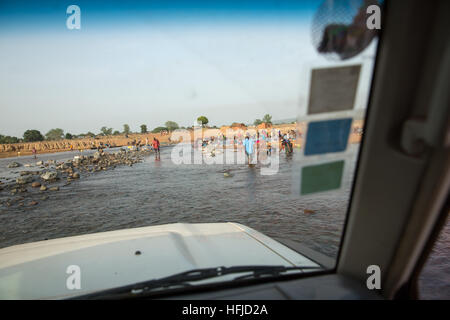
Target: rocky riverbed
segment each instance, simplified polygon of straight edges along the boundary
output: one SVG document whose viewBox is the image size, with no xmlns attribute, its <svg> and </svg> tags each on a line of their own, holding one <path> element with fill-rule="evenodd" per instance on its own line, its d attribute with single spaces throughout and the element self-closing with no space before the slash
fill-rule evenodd
<svg viewBox="0 0 450 320">
<path fill-rule="evenodd" d="M 7 168 L 19 170 L 13 172 L 17 177 L 0 177 L 0 207 L 19 207 L 36 206 L 41 202 L 49 199 L 49 193 L 58 191 L 73 182 L 86 176 L 90 175 L 103 171 L 112 170 L 119 166 L 130 166 L 143 161 L 144 156 L 148 155 L 153 152 L 148 150 L 132 151 L 125 149 L 120 149 L 119 151 L 111 153 L 102 151 L 96 152 L 92 155 L 77 155 L 71 160 L 60 161 L 54 160 L 40 161 L 33 163 L 20 164 L 14 161 L 8 164 Z"/>
</svg>

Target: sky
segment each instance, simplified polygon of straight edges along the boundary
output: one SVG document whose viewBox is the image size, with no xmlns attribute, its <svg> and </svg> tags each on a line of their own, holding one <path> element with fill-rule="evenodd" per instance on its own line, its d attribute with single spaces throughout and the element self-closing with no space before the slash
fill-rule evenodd
<svg viewBox="0 0 450 320">
<path fill-rule="evenodd" d="M 317 54 L 311 42 L 311 22 L 322 1 L 150 1 L 145 3 L 134 1 L 0 1 L 0 134 L 21 137 L 27 129 L 38 129 L 44 134 L 52 128 L 61 128 L 73 134 L 98 132 L 103 125 L 121 131 L 125 123 L 130 125 L 132 131 L 139 131 L 140 124 L 146 124 L 149 129 L 164 125 L 167 120 L 175 121 L 181 126 L 191 126 L 198 116 L 205 115 L 213 126 L 228 125 L 234 122 L 250 123 L 268 113 L 274 120 L 296 118 L 303 107 L 300 102 L 305 94 L 304 74 L 311 65 L 330 63 Z M 67 8 L 72 3 L 81 8 L 81 30 L 70 30 L 66 28 Z"/>
</svg>

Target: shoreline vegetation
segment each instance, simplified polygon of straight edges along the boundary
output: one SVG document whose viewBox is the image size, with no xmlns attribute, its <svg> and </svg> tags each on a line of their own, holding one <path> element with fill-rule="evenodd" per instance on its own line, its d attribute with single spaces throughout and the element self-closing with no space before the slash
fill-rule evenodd
<svg viewBox="0 0 450 320">
<path fill-rule="evenodd" d="M 99 136 L 90 138 L 72 139 L 65 139 L 49 141 L 27 142 L 8 144 L 0 144 L 0 158 L 9 158 L 33 155 L 32 149 L 35 148 L 37 152 L 37 156 L 40 154 L 44 154 L 71 151 L 78 151 L 81 155 L 84 150 L 96 149 L 103 146 L 108 145 L 112 147 L 126 147 L 138 143 L 145 144 L 147 140 L 151 143 L 154 137 L 158 139 L 162 146 L 175 144 L 179 141 L 171 141 L 171 132 L 167 133 L 131 133 L 127 135 L 117 135 Z M 202 129 L 204 134 L 208 130 L 219 130 L 225 133 L 225 130 L 244 130 L 269 130 L 274 129 L 283 133 L 293 130 L 299 132 L 301 137 L 296 141 L 301 144 L 305 126 L 294 124 L 280 124 L 272 127 L 262 129 L 255 126 L 251 126 L 243 128 L 235 127 L 207 128 Z M 357 132 L 363 127 L 363 120 L 355 120 L 352 125 L 349 143 L 359 143 L 361 139 L 361 134 Z M 194 142 L 194 134 L 191 130 L 191 142 Z"/>
</svg>

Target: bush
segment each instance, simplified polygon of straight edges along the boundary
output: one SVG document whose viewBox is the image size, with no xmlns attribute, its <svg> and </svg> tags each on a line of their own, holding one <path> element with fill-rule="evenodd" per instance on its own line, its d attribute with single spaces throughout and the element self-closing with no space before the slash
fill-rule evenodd
<svg viewBox="0 0 450 320">
<path fill-rule="evenodd" d="M 168 128 L 164 127 L 158 127 L 154 129 L 153 128 L 152 133 L 160 133 L 162 131 L 168 131 Z"/>
<path fill-rule="evenodd" d="M 0 144 L 9 144 L 16 143 L 20 142 L 20 139 L 16 137 L 8 136 L 6 136 L 0 135 Z"/>
<path fill-rule="evenodd" d="M 254 121 L 254 125 L 257 126 L 261 124 L 262 123 L 263 123 L 261 119 L 257 119 Z"/>
</svg>

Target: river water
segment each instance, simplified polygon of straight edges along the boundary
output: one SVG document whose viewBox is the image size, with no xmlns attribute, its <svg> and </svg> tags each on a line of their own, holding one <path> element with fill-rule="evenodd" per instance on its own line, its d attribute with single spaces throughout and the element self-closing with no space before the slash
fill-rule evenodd
<svg viewBox="0 0 450 320">
<path fill-rule="evenodd" d="M 0 205 L 0 248 L 35 241 L 106 231 L 171 223 L 237 222 L 250 227 L 269 236 L 292 239 L 332 257 L 336 257 L 344 224 L 359 145 L 351 145 L 346 153 L 338 156 L 344 159 L 346 168 L 341 188 L 333 191 L 300 197 L 294 188 L 298 161 L 280 153 L 278 174 L 261 176 L 259 166 L 252 168 L 242 164 L 224 165 L 176 165 L 171 160 L 172 147 L 162 148 L 160 161 L 155 161 L 154 156 L 149 156 L 141 163 L 86 175 L 66 186 L 60 181 L 60 191 L 44 192 L 50 197 L 44 201 L 39 191 L 30 190 L 25 198 L 23 207 Z M 24 167 L 8 169 L 7 164 L 14 160 L 23 164 L 49 159 L 62 160 L 71 159 L 79 152 L 66 152 L 54 154 L 39 155 L 38 160 L 27 157 L 0 159 L 0 181 L 16 176 L 20 170 L 38 170 Z M 448 228 L 443 248 L 438 250 L 439 258 L 437 262 L 443 265 L 436 267 L 434 263 L 421 280 L 431 292 L 422 294 L 423 298 L 432 297 L 432 290 L 433 280 L 442 285 L 442 271 L 448 271 Z M 0 193 L 0 201 L 15 197 L 4 191 Z M 448 277 L 444 283 L 444 293 L 450 298 Z M 39 205 L 31 206 L 26 204 L 32 199 L 38 201 Z M 223 170 L 228 170 L 232 176 L 224 177 Z"/>
</svg>

